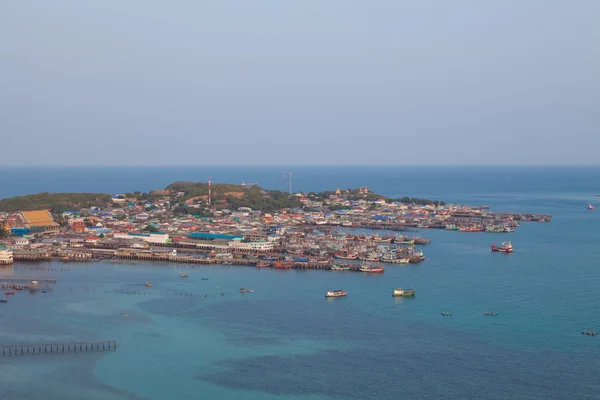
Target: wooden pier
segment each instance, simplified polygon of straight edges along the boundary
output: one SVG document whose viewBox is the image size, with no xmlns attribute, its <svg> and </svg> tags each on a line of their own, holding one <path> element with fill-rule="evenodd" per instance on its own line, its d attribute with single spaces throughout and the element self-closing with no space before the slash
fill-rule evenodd
<svg viewBox="0 0 600 400">
<path fill-rule="evenodd" d="M 94 351 L 117 350 L 117 344 L 115 340 L 107 340 L 109 341 L 85 342 L 69 342 L 49 343 L 27 344 L 0 345 L 2 355 L 18 355 L 33 354 L 48 353 L 46 354 L 60 353 Z"/>
</svg>

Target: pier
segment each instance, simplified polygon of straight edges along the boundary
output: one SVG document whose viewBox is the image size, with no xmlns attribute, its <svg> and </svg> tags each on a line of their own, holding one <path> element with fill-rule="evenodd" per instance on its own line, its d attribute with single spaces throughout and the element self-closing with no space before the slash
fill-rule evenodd
<svg viewBox="0 0 600 400">
<path fill-rule="evenodd" d="M 2 355 L 16 355 L 35 354 L 48 353 L 46 354 L 58 353 L 94 351 L 117 350 L 117 345 L 116 340 L 109 340 L 105 341 L 85 342 L 68 342 L 48 343 L 26 344 L 0 345 Z"/>
</svg>

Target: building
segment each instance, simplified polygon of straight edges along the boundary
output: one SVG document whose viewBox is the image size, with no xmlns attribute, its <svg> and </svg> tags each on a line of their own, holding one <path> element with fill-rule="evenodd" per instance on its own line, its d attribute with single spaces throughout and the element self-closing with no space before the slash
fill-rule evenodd
<svg viewBox="0 0 600 400">
<path fill-rule="evenodd" d="M 121 239 L 130 240 L 139 239 L 149 243 L 158 244 L 166 244 L 172 242 L 168 234 L 160 232 L 155 233 L 115 233 L 114 236 L 115 239 Z"/>
<path fill-rule="evenodd" d="M 274 246 L 272 242 L 246 242 L 235 240 L 228 243 L 229 248 L 233 250 L 251 252 L 268 252 L 273 250 Z"/>
<path fill-rule="evenodd" d="M 60 226 L 54 221 L 52 216 L 48 210 L 37 210 L 33 211 L 24 211 L 20 213 L 22 219 L 25 225 L 25 227 L 29 229 L 32 234 L 39 233 L 41 234 L 46 233 L 58 233 Z"/>
<path fill-rule="evenodd" d="M 0 265 L 9 265 L 13 263 L 13 252 L 6 247 L 2 245 L 0 245 Z"/>
</svg>

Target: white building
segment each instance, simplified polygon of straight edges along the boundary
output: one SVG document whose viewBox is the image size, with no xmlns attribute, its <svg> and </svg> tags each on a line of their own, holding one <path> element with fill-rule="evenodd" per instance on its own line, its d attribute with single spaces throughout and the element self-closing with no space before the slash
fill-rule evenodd
<svg viewBox="0 0 600 400">
<path fill-rule="evenodd" d="M 115 233 L 113 237 L 116 239 L 123 239 L 127 240 L 140 239 L 145 241 L 145 242 L 157 244 L 163 244 L 170 243 L 170 239 L 168 234 L 164 233 Z"/>
<path fill-rule="evenodd" d="M 12 250 L 9 250 L 5 248 L 0 248 L 0 265 L 8 265 L 13 263 L 13 254 Z"/>
<path fill-rule="evenodd" d="M 248 251 L 267 252 L 273 250 L 274 246 L 272 242 L 244 242 L 237 240 L 228 242 L 229 248 L 237 250 Z"/>
</svg>

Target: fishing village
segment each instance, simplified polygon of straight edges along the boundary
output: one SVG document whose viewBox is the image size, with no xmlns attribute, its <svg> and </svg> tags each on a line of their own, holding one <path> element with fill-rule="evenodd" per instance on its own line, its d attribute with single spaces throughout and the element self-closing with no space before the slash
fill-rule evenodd
<svg viewBox="0 0 600 400">
<path fill-rule="evenodd" d="M 0 264 L 9 265 L 15 262 L 58 261 L 87 262 L 97 260 L 133 260 L 205 265 L 218 264 L 284 269 L 323 269 L 337 271 L 383 272 L 386 265 L 419 263 L 426 259 L 422 246 L 431 242 L 420 233 L 432 228 L 465 232 L 512 232 L 524 221 L 551 222 L 551 215 L 492 212 L 485 206 L 468 206 L 421 199 L 390 199 L 372 192 L 365 187 L 320 193 L 284 193 L 277 191 L 266 191 L 253 184 L 232 185 L 212 184 L 210 180 L 206 183 L 175 183 L 163 190 L 145 193 L 98 195 L 84 207 L 60 210 L 78 204 L 64 204 L 44 209 L 0 211 L 0 224 L 4 238 L 0 242 Z M 50 194 L 47 206 L 53 206 Z M 492 250 L 501 248 L 493 244 Z"/>
</svg>

